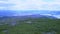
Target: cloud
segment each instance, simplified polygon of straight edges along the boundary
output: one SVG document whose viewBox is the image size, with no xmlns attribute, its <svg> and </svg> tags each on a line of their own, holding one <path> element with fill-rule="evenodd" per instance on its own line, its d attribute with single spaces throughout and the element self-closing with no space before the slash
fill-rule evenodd
<svg viewBox="0 0 60 34">
<path fill-rule="evenodd" d="M 41 1 L 48 2 L 54 2 L 56 0 L 43 0 Z"/>
<path fill-rule="evenodd" d="M 55 17 L 59 19 L 60 19 L 60 15 L 52 15 Z"/>
<path fill-rule="evenodd" d="M 0 0 L 1 1 L 9 1 L 7 0 Z"/>
<path fill-rule="evenodd" d="M 15 5 L 13 4 L 8 2 L 8 0 L 0 0 L 0 10 L 8 10 L 8 7 Z"/>
<path fill-rule="evenodd" d="M 7 8 L 5 7 L 0 7 L 0 10 L 7 10 Z"/>
<path fill-rule="evenodd" d="M 10 10 L 60 10 L 60 0 L 7 0 L 9 1 L 5 2 L 7 4 L 4 4 L 8 6 L 6 7 Z M 4 3 L 3 1 L 2 3 Z"/>
</svg>

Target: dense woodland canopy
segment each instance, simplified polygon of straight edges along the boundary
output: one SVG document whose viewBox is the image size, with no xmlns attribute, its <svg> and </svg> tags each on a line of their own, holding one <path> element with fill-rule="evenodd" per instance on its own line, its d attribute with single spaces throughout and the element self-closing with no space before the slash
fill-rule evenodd
<svg viewBox="0 0 60 34">
<path fill-rule="evenodd" d="M 56 19 L 44 18 L 33 18 L 35 19 L 31 18 L 28 18 L 24 20 L 23 20 L 16 18 L 11 18 L 13 17 L 9 18 L 11 17 L 5 19 L 4 17 L 4 19 L 0 19 L 0 34 L 47 34 L 49 32 L 54 32 L 56 34 L 60 34 L 60 19 Z M 16 24 L 14 26 L 10 24 L 12 22 L 16 22 Z M 0 16 L 0 18 L 1 18 L 1 17 Z"/>
</svg>

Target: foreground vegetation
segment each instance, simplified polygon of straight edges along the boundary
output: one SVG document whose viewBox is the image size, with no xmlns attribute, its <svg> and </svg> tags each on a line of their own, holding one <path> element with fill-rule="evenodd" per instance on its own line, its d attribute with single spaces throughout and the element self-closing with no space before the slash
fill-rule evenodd
<svg viewBox="0 0 60 34">
<path fill-rule="evenodd" d="M 16 25 L 15 26 L 11 26 L 9 24 L 0 25 L 0 34 L 48 34 L 50 32 L 50 34 L 60 34 L 60 19 L 50 19 L 50 18 L 37 18 L 37 19 L 31 19 L 31 18 L 29 18 L 25 20 L 19 20 L 19 19 L 16 19 L 16 20 L 15 19 L 13 21 L 15 20 L 16 21 Z M 9 22 L 11 22 L 11 20 L 9 20 Z M 5 22 L 6 23 L 7 22 L 8 23 L 8 21 Z M 5 31 L 6 29 L 7 31 Z M 5 32 L 4 32 L 5 31 Z"/>
</svg>

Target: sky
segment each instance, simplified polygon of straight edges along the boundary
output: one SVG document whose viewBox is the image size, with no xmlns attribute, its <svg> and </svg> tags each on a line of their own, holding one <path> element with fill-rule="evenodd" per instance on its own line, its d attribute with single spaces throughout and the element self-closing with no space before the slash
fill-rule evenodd
<svg viewBox="0 0 60 34">
<path fill-rule="evenodd" d="M 0 0 L 0 10 L 59 10 L 60 12 L 60 0 Z"/>
<path fill-rule="evenodd" d="M 18 11 L 21 12 L 22 9 L 24 11 L 26 12 L 25 10 L 29 11 L 29 10 L 49 10 L 49 11 L 60 11 L 60 0 L 0 0 L 0 10 L 13 10 L 16 11 L 16 10 Z M 52 14 L 54 14 L 53 16 L 60 18 L 60 13 L 59 12 L 55 14 L 54 12 L 52 12 Z M 47 12 L 43 12 L 43 13 L 46 13 L 46 14 L 43 14 L 43 15 L 51 15 L 51 13 L 50 14 L 47 14 Z M 58 15 L 55 15 L 58 14 Z M 19 11 L 20 10 L 20 11 Z M 40 11 L 41 12 L 41 11 Z M 34 12 L 33 12 L 34 13 Z M 38 12 L 37 13 L 38 13 Z"/>
</svg>

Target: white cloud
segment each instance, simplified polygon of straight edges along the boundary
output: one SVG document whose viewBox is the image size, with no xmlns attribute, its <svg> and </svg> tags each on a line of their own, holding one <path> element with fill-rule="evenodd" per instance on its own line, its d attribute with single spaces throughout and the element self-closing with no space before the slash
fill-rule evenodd
<svg viewBox="0 0 60 34">
<path fill-rule="evenodd" d="M 43 15 L 48 16 L 52 16 L 57 18 L 60 19 L 60 15 L 56 15 L 48 14 L 40 14 Z"/>
<path fill-rule="evenodd" d="M 60 19 L 60 15 L 52 15 L 55 17 L 59 19 Z"/>
<path fill-rule="evenodd" d="M 0 10 L 7 10 L 7 8 L 5 7 L 0 7 Z"/>
<path fill-rule="evenodd" d="M 0 3 L 4 3 L 8 4 L 8 9 L 13 10 L 60 10 L 59 6 L 60 8 L 60 0 L 53 0 L 55 1 L 49 0 L 51 2 L 46 1 L 48 0 L 43 1 L 45 0 L 8 0 L 7 2 L 3 1 L 4 2 L 0 2 Z M 11 6 L 9 6 L 10 3 Z"/>
<path fill-rule="evenodd" d="M 6 1 L 2 0 L 0 0 L 0 10 L 7 10 L 7 2 L 8 4 L 7 0 Z"/>
<path fill-rule="evenodd" d="M 0 0 L 1 1 L 9 1 L 7 0 Z"/>
<path fill-rule="evenodd" d="M 41 15 L 52 16 L 52 14 L 41 14 Z"/>
</svg>

